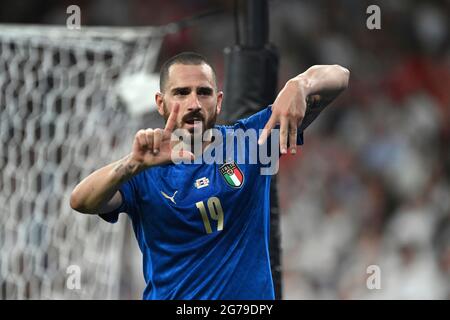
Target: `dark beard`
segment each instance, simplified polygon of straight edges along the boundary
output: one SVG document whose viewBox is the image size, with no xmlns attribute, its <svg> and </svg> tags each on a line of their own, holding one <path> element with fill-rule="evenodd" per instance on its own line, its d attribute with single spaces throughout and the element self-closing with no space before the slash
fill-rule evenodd
<svg viewBox="0 0 450 320">
<path fill-rule="evenodd" d="M 216 123 L 217 117 L 217 108 L 215 108 L 214 113 L 214 115 L 204 123 L 203 124 L 203 130 L 202 134 L 207 130 L 208 130 L 214 127 Z M 163 108 L 165 123 L 168 120 L 170 113 L 169 113 L 165 103 L 163 101 Z M 181 126 L 181 124 L 177 122 L 176 127 L 176 128 L 180 128 Z M 192 134 L 193 134 L 193 132 L 189 132 Z"/>
<path fill-rule="evenodd" d="M 205 125 L 205 129 L 204 131 L 211 129 L 215 126 L 216 122 L 217 114 L 217 109 L 215 109 L 214 114 L 206 123 Z"/>
</svg>

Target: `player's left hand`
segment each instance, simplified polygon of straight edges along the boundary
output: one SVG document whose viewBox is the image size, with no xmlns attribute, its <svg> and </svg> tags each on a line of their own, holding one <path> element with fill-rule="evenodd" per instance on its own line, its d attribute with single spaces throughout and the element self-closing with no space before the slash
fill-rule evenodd
<svg viewBox="0 0 450 320">
<path fill-rule="evenodd" d="M 266 141 L 272 130 L 276 125 L 280 124 L 280 150 L 281 154 L 287 154 L 288 142 L 291 154 L 296 154 L 297 129 L 303 120 L 306 110 L 306 97 L 305 88 L 299 80 L 295 79 L 291 79 L 286 84 L 282 90 L 279 93 L 272 106 L 272 115 L 266 124 L 258 141 L 258 144 L 262 144 Z"/>
</svg>

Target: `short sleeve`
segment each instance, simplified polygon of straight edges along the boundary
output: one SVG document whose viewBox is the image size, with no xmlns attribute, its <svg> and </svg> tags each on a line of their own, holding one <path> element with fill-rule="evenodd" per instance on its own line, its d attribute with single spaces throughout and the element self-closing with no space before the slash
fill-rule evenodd
<svg viewBox="0 0 450 320">
<path fill-rule="evenodd" d="M 110 223 L 117 223 L 118 219 L 120 213 L 124 212 L 131 216 L 131 217 L 135 214 L 136 210 L 135 202 L 136 192 L 134 177 L 126 182 L 117 190 L 121 193 L 122 197 L 122 202 L 120 206 L 116 209 L 112 211 L 107 213 L 99 214 L 102 219 Z"/>
</svg>

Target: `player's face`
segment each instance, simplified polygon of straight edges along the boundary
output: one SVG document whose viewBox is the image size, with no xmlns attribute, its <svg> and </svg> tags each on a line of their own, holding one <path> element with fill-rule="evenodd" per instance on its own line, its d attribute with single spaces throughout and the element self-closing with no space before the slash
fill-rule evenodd
<svg viewBox="0 0 450 320">
<path fill-rule="evenodd" d="M 202 127 L 202 131 L 211 128 L 215 125 L 217 115 L 220 113 L 223 93 L 217 91 L 212 69 L 207 64 L 195 65 L 174 64 L 169 69 L 169 73 L 164 92 L 156 94 L 156 101 L 159 113 L 167 119 L 172 109 L 176 103 L 180 104 L 180 108 L 177 123 L 177 128 L 187 129 L 192 134 L 196 127 Z"/>
</svg>

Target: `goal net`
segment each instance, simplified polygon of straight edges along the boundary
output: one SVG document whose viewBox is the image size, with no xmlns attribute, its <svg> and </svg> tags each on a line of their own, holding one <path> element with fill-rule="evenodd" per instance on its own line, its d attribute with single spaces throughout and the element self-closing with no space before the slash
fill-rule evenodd
<svg viewBox="0 0 450 320">
<path fill-rule="evenodd" d="M 154 70 L 161 43 L 165 33 L 162 28 L 84 28 L 80 30 L 69 30 L 61 26 L 0 25 L 0 299 L 115 299 L 119 296 L 125 226 L 122 220 L 114 226 L 102 221 L 99 217 L 75 213 L 69 206 L 70 193 L 78 182 L 96 169 L 127 154 L 134 134 L 139 126 L 139 117 L 135 117 L 136 111 L 129 108 L 133 97 L 139 97 L 139 90 Z M 153 92 L 147 92 L 146 101 L 151 102 Z"/>
</svg>

